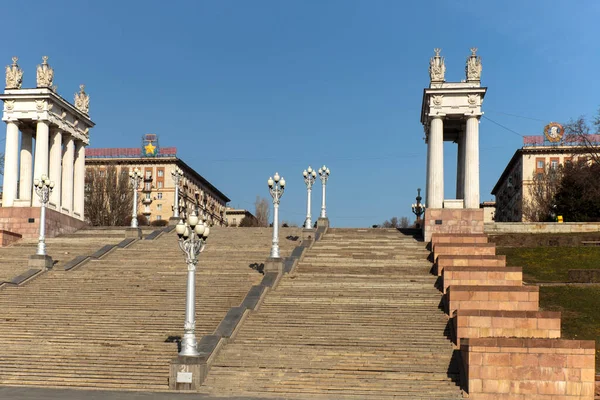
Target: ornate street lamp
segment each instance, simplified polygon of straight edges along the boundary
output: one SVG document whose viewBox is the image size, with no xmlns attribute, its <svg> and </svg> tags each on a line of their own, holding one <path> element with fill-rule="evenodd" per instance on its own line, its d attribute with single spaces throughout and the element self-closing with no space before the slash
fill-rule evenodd
<svg viewBox="0 0 600 400">
<path fill-rule="evenodd" d="M 185 256 L 188 269 L 187 282 L 186 307 L 185 312 L 184 335 L 181 342 L 181 347 L 180 356 L 190 356 L 194 357 L 199 355 L 195 333 L 195 276 L 196 266 L 198 262 L 198 256 L 204 249 L 206 241 L 210 231 L 209 227 L 205 226 L 199 219 L 196 213 L 192 212 L 188 217 L 185 223 L 182 218 L 176 226 L 176 232 L 179 238 L 178 242 L 180 248 Z"/>
<path fill-rule="evenodd" d="M 326 185 L 328 178 L 330 174 L 330 170 L 324 164 L 318 171 L 319 176 L 322 183 L 322 202 L 320 218 L 326 218 Z"/>
<path fill-rule="evenodd" d="M 273 233 L 272 246 L 270 256 L 272 258 L 280 258 L 279 250 L 278 235 L 278 211 L 279 207 L 280 199 L 283 195 L 285 187 L 285 179 L 276 172 L 274 176 L 269 178 L 267 183 L 269 188 L 270 194 L 273 199 L 274 210 L 273 227 Z"/>
<path fill-rule="evenodd" d="M 421 203 L 422 198 L 420 194 L 421 188 L 418 188 L 418 194 L 416 198 L 416 203 L 412 204 L 412 212 L 416 215 L 416 219 L 415 223 L 417 227 L 421 227 L 421 215 L 425 212 L 425 208 L 424 204 Z"/>
<path fill-rule="evenodd" d="M 181 179 L 183 176 L 183 171 L 178 167 L 176 167 L 171 173 L 175 186 L 175 193 L 173 212 L 173 218 L 179 218 L 180 207 L 179 204 L 179 183 Z"/>
<path fill-rule="evenodd" d="M 138 228 L 137 209 L 137 193 L 140 181 L 142 180 L 142 173 L 139 168 L 136 167 L 135 169 L 129 172 L 129 177 L 130 181 L 133 191 L 133 211 L 131 223 L 131 228 Z"/>
<path fill-rule="evenodd" d="M 46 256 L 45 233 L 45 227 L 46 211 L 47 205 L 49 201 L 49 196 L 52 191 L 54 187 L 54 182 L 50 181 L 46 175 L 42 175 L 40 179 L 34 179 L 34 187 L 35 191 L 40 198 L 41 205 L 40 216 L 40 220 L 39 237 L 36 255 L 42 256 Z"/>
<path fill-rule="evenodd" d="M 308 169 L 303 171 L 304 181 L 307 187 L 308 198 L 307 201 L 307 212 L 304 229 L 312 229 L 311 212 L 311 198 L 312 186 L 316 178 L 316 171 L 309 166 Z"/>
</svg>

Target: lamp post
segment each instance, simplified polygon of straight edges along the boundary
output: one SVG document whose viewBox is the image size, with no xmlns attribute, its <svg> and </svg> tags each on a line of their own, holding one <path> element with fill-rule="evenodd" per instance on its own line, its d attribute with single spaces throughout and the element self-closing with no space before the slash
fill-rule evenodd
<svg viewBox="0 0 600 400">
<path fill-rule="evenodd" d="M 416 198 L 416 203 L 412 204 L 412 211 L 416 216 L 416 221 L 415 223 L 417 227 L 420 227 L 421 223 L 420 224 L 421 216 L 425 211 L 425 207 L 421 202 L 422 198 L 420 194 L 421 188 L 418 188 L 418 194 Z"/>
<path fill-rule="evenodd" d="M 204 249 L 205 245 L 210 229 L 201 222 L 195 212 L 191 212 L 185 223 L 182 218 L 176 226 L 176 232 L 179 238 L 178 242 L 180 248 L 185 255 L 188 271 L 184 331 L 184 335 L 181 342 L 181 347 L 180 356 L 189 356 L 194 357 L 199 355 L 195 333 L 195 272 L 198 261 L 198 256 Z"/>
<path fill-rule="evenodd" d="M 330 170 L 324 164 L 318 171 L 322 185 L 322 202 L 320 218 L 326 218 L 326 185 L 328 178 L 330 174 Z"/>
<path fill-rule="evenodd" d="M 131 185 L 133 189 L 133 211 L 131 223 L 130 228 L 138 228 L 137 211 L 137 192 L 139 185 L 139 183 L 142 179 L 142 174 L 138 167 L 133 170 L 129 172 L 129 177 Z"/>
<path fill-rule="evenodd" d="M 273 199 L 274 210 L 273 227 L 273 233 L 272 246 L 270 256 L 272 258 L 280 258 L 279 250 L 278 235 L 278 211 L 279 207 L 280 199 L 283 195 L 285 187 L 285 179 L 276 172 L 274 176 L 269 178 L 267 183 L 269 188 L 270 194 Z"/>
<path fill-rule="evenodd" d="M 308 196 L 307 201 L 307 212 L 304 229 L 312 229 L 311 212 L 311 198 L 312 186 L 316 178 L 316 171 L 309 166 L 308 169 L 303 171 L 304 181 L 307 187 L 307 192 Z"/>
<path fill-rule="evenodd" d="M 40 198 L 41 207 L 40 214 L 40 220 L 39 237 L 36 255 L 42 256 L 46 256 L 45 234 L 45 230 L 46 208 L 49 201 L 49 196 L 52 191 L 54 187 L 54 182 L 50 181 L 46 175 L 42 175 L 40 179 L 34 179 L 34 185 L 35 191 Z"/>
<path fill-rule="evenodd" d="M 183 171 L 178 167 L 176 167 L 171 173 L 175 186 L 173 214 L 173 218 L 179 218 L 179 183 L 181 179 L 183 176 Z"/>
</svg>

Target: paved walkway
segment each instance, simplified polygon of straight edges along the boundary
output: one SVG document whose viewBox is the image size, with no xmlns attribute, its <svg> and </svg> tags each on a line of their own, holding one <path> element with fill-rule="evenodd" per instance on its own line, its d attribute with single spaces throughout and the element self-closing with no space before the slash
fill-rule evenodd
<svg viewBox="0 0 600 400">
<path fill-rule="evenodd" d="M 169 392 L 158 393 L 142 392 L 105 391 L 66 389 L 33 388 L 18 387 L 0 387 L 0 400 L 87 400 L 169 400 L 173 399 L 178 400 L 186 400 L 190 399 L 203 400 L 265 400 L 257 397 L 216 397 L 193 393 L 188 394 Z M 271 398 L 268 400 L 277 400 Z"/>
</svg>

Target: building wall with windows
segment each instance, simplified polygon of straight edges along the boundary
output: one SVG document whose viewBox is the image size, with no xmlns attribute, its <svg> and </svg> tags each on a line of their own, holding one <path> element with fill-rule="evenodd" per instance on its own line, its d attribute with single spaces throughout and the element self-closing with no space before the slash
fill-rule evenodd
<svg viewBox="0 0 600 400">
<path fill-rule="evenodd" d="M 229 207 L 226 210 L 226 217 L 227 225 L 231 227 L 237 227 L 245 217 L 256 219 L 256 218 L 252 213 L 247 210 L 243 209 L 236 209 Z"/>
<path fill-rule="evenodd" d="M 158 155 L 154 157 L 131 156 L 131 149 L 92 149 L 86 149 L 86 168 L 104 169 L 109 165 L 115 165 L 118 170 L 139 168 L 143 175 L 143 179 L 138 192 L 138 213 L 146 216 L 150 222 L 157 220 L 167 220 L 172 217 L 175 198 L 175 185 L 171 174 L 178 166 L 183 172 L 183 176 L 179 183 L 179 197 L 180 209 L 189 212 L 196 210 L 207 222 L 211 226 L 226 225 L 225 214 L 226 204 L 231 200 L 202 176 L 171 152 L 164 156 Z"/>
<path fill-rule="evenodd" d="M 495 222 L 529 222 L 523 215 L 523 205 L 530 201 L 530 187 L 536 174 L 543 173 L 547 167 L 554 168 L 582 157 L 586 157 L 590 150 L 584 146 L 573 146 L 550 145 L 546 146 L 526 146 L 517 150 L 511 159 L 491 192 L 496 198 Z"/>
</svg>

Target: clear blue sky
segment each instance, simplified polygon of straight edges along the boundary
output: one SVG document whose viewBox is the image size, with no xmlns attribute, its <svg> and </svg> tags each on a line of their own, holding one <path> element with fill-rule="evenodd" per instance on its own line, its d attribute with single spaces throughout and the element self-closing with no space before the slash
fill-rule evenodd
<svg viewBox="0 0 600 400">
<path fill-rule="evenodd" d="M 3 44 L 0 48 L 0 60 L 5 66 L 15 54 L 25 72 L 24 87 L 35 86 L 35 67 L 44 55 L 49 55 L 59 93 L 70 101 L 82 82 L 91 96 L 90 115 L 97 125 L 91 132 L 91 147 L 137 147 L 144 133 L 158 133 L 161 146 L 177 146 L 178 156 L 193 167 L 232 199 L 230 205 L 252 210 L 256 195 L 269 197 L 265 180 L 277 170 L 289 183 L 281 205 L 281 219 L 300 224 L 305 218 L 306 190 L 300 174 L 304 168 L 325 163 L 332 169 L 328 189 L 328 213 L 333 226 L 370 226 L 395 216 L 410 216 L 417 187 L 425 187 L 426 147 L 419 119 L 423 88 L 429 84 L 428 61 L 437 46 L 446 58 L 447 81 L 463 80 L 465 61 L 471 47 L 478 47 L 483 63 L 482 85 L 489 87 L 483 106 L 486 118 L 480 124 L 481 200 L 492 199 L 490 192 L 515 150 L 523 144 L 520 136 L 493 123 L 490 119 L 520 134 L 541 134 L 544 125 L 551 121 L 565 121 L 582 114 L 591 117 L 600 104 L 600 54 L 598 50 L 600 3 L 596 1 L 437 1 L 417 2 L 372 0 L 254 1 L 30 1 L 1 3 Z M 456 147 L 446 144 L 446 198 L 454 198 Z M 321 204 L 319 187 L 313 194 L 313 204 Z"/>
</svg>

